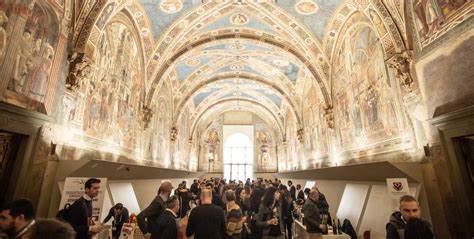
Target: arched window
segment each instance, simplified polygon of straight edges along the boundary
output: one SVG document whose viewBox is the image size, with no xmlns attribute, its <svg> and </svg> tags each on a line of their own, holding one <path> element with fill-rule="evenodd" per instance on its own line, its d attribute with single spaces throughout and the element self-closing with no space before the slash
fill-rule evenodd
<svg viewBox="0 0 474 239">
<path fill-rule="evenodd" d="M 247 178 L 253 178 L 253 159 L 254 155 L 253 146 L 253 139 L 247 135 L 242 133 L 237 133 L 232 134 L 227 137 L 224 143 L 224 178 L 231 180 L 243 180 L 243 181 Z"/>
</svg>

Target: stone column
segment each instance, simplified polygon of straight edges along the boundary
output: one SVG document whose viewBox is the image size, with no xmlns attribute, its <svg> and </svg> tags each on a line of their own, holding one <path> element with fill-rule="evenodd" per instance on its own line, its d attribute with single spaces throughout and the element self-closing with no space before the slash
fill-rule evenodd
<svg viewBox="0 0 474 239">
<path fill-rule="evenodd" d="M 44 106 L 45 104 L 46 113 L 48 114 L 51 112 L 54 100 L 55 95 L 57 92 L 57 84 L 60 77 L 59 77 L 62 61 L 64 50 L 66 49 L 67 41 L 67 36 L 63 35 L 63 33 L 60 33 L 58 37 L 58 41 L 52 67 L 51 73 L 49 77 L 48 85 L 47 90 L 48 88 L 45 98 Z"/>
</svg>

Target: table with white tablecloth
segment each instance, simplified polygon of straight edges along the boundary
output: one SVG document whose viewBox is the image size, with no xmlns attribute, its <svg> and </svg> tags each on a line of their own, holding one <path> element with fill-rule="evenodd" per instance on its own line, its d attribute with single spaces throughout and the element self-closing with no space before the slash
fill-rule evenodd
<svg viewBox="0 0 474 239">
<path fill-rule="evenodd" d="M 309 239 L 308 233 L 306 231 L 306 226 L 302 224 L 299 220 L 295 220 L 294 227 L 294 235 L 293 233 L 294 238 L 303 239 Z M 344 233 L 343 234 L 333 235 L 322 235 L 322 238 L 325 239 L 350 239 L 352 238 L 348 235 Z"/>
</svg>

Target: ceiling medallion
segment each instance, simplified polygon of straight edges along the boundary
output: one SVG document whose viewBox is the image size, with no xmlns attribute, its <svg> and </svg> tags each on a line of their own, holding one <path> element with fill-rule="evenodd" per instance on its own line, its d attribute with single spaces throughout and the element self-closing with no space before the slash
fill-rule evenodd
<svg viewBox="0 0 474 239">
<path fill-rule="evenodd" d="M 168 13 L 174 13 L 178 12 L 182 9 L 183 5 L 182 1 L 180 0 L 163 0 L 160 5 L 160 8 L 163 12 Z"/>
<path fill-rule="evenodd" d="M 142 36 L 147 37 L 149 34 L 149 30 L 148 29 L 144 27 L 144 28 L 141 29 L 141 32 Z"/>
<path fill-rule="evenodd" d="M 186 62 L 187 65 L 190 66 L 194 67 L 200 64 L 200 60 L 197 58 L 193 59 L 191 59 L 187 61 Z"/>
<path fill-rule="evenodd" d="M 230 17 L 230 22 L 235 25 L 244 25 L 248 23 L 249 21 L 249 17 L 246 15 L 242 13 L 236 13 Z"/>
<path fill-rule="evenodd" d="M 290 62 L 282 59 L 276 59 L 272 61 L 273 64 L 279 67 L 284 67 L 289 66 L 290 63 L 288 63 Z"/>
<path fill-rule="evenodd" d="M 234 64 L 230 66 L 230 69 L 234 71 L 239 71 L 244 69 L 244 66 L 240 64 Z"/>
<path fill-rule="evenodd" d="M 233 44 L 229 46 L 230 49 L 237 50 L 243 50 L 245 49 L 245 45 L 238 43 L 234 44 Z"/>
<path fill-rule="evenodd" d="M 298 13 L 305 15 L 310 15 L 316 13 L 318 9 L 319 8 L 317 4 L 310 0 L 302 0 L 295 4 L 295 8 Z"/>
</svg>

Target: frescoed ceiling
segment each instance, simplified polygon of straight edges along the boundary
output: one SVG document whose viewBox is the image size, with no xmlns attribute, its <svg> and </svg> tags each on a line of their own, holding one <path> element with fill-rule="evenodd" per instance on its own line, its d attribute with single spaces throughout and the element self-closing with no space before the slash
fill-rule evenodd
<svg viewBox="0 0 474 239">
<path fill-rule="evenodd" d="M 271 111 L 277 115 L 286 115 L 283 111 L 289 109 L 299 122 L 301 117 L 301 105 L 305 82 L 310 81 L 319 86 L 321 96 L 330 105 L 329 80 L 329 57 L 324 52 L 323 46 L 329 35 L 327 28 L 334 19 L 343 19 L 345 16 L 337 12 L 348 4 L 343 0 L 165 0 L 137 0 L 147 23 L 153 37 L 153 45 L 144 48 L 154 50 L 145 52 L 147 65 L 147 78 L 148 101 L 152 101 L 154 92 L 162 79 L 170 79 L 174 94 L 173 98 L 175 107 L 173 120 L 177 121 L 183 108 L 190 108 L 196 121 L 205 111 L 236 107 L 249 111 L 256 107 L 254 102 L 261 104 L 260 113 L 279 121 L 284 120 L 267 112 Z"/>
</svg>

